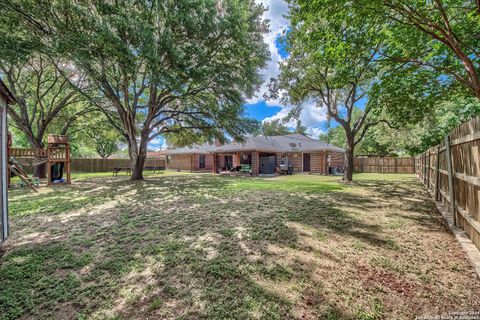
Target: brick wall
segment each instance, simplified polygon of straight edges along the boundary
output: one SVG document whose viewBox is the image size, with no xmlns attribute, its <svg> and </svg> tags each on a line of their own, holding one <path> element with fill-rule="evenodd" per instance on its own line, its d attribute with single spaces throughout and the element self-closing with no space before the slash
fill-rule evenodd
<svg viewBox="0 0 480 320">
<path fill-rule="evenodd" d="M 190 171 L 192 163 L 191 154 L 182 154 L 180 155 L 168 155 L 169 159 L 168 163 L 166 165 L 167 169 L 182 170 L 186 170 Z"/>
<path fill-rule="evenodd" d="M 183 154 L 181 155 L 169 155 L 170 159 L 168 164 L 166 164 L 167 169 L 182 170 L 188 171 L 192 171 L 192 163 L 193 165 L 193 171 L 209 171 L 213 170 L 213 155 L 209 154 L 205 154 L 205 168 L 199 169 L 199 160 L 200 154 Z"/>
<path fill-rule="evenodd" d="M 345 161 L 345 157 L 344 153 L 339 152 L 329 151 L 328 155 L 330 156 L 330 166 L 333 167 L 340 168 L 344 168 Z"/>
<path fill-rule="evenodd" d="M 213 165 L 214 155 L 210 154 L 206 154 L 208 155 L 205 155 L 205 170 L 211 171 L 212 169 L 213 171 Z"/>
<path fill-rule="evenodd" d="M 259 173 L 259 156 L 258 152 L 252 152 L 252 172 L 254 175 L 258 175 Z"/>
<path fill-rule="evenodd" d="M 294 169 L 294 172 L 301 173 L 299 172 L 303 172 L 303 154 L 301 153 L 287 153 L 288 157 L 289 163 L 293 165 Z"/>
<path fill-rule="evenodd" d="M 327 155 L 325 151 L 320 151 L 322 152 L 312 152 L 311 155 L 311 171 L 312 173 L 323 174 L 327 174 L 327 166 L 326 157 Z"/>
<path fill-rule="evenodd" d="M 327 151 L 311 152 L 311 157 L 310 172 L 318 174 L 327 174 Z M 296 153 L 291 152 L 289 153 L 276 153 L 276 163 L 278 167 L 281 163 L 281 158 L 283 155 L 287 155 L 289 164 L 293 165 L 294 169 L 294 172 L 299 173 L 303 172 L 303 154 L 298 152 Z M 330 152 L 331 156 L 331 165 L 336 167 L 340 166 L 343 167 L 344 163 L 344 157 L 343 153 L 335 152 Z M 252 170 L 255 175 L 259 173 L 259 152 L 252 152 Z M 219 169 L 224 168 L 224 155 L 221 154 L 217 165 Z M 234 167 L 235 166 L 239 165 L 240 157 L 240 153 L 234 155 L 233 160 Z M 213 157 L 213 155 L 210 159 L 212 163 L 208 168 L 213 169 Z"/>
<path fill-rule="evenodd" d="M 293 171 L 298 173 L 303 171 L 303 157 L 302 153 L 277 153 L 276 156 L 276 163 L 278 167 L 281 163 L 281 158 L 286 155 L 288 159 L 288 164 L 289 164 L 293 165 L 294 169 L 295 170 Z"/>
</svg>

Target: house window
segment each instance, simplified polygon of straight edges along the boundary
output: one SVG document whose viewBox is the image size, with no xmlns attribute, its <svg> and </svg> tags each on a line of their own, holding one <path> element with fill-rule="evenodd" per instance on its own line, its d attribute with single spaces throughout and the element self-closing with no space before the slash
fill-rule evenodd
<svg viewBox="0 0 480 320">
<path fill-rule="evenodd" d="M 167 155 L 166 159 L 166 163 L 169 164 L 170 164 L 171 156 L 169 155 Z"/>
<path fill-rule="evenodd" d="M 240 164 L 249 165 L 253 164 L 252 163 L 252 156 L 253 155 L 249 154 L 243 153 L 245 154 L 241 154 L 240 159 Z"/>
<path fill-rule="evenodd" d="M 201 169 L 205 169 L 205 155 L 201 154 L 203 155 L 199 155 L 199 168 Z"/>
</svg>

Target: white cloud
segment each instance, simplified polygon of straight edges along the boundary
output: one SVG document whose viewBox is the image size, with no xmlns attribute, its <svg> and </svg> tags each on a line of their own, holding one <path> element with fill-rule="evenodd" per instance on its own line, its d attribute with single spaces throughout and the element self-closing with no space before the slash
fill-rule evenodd
<svg viewBox="0 0 480 320">
<path fill-rule="evenodd" d="M 264 41 L 268 44 L 271 54 L 271 59 L 266 69 L 262 70 L 262 75 L 266 81 L 279 75 L 279 63 L 283 61 L 276 46 L 275 41 L 289 26 L 289 20 L 284 16 L 288 15 L 289 8 L 287 3 L 282 0 L 257 0 L 258 3 L 261 3 L 269 9 L 264 13 L 263 19 L 270 19 L 270 32 L 264 36 Z M 319 127 L 326 121 L 326 110 L 322 107 L 318 107 L 314 101 L 307 101 L 302 106 L 302 112 L 300 116 L 301 123 L 309 129 L 308 133 L 313 137 L 317 138 L 319 134 L 323 132 Z M 273 116 L 265 118 L 262 122 L 268 122 L 273 120 L 285 118 L 292 109 L 292 105 L 282 105 L 279 100 L 265 101 L 270 106 L 280 106 L 281 110 Z M 263 95 L 267 90 L 266 82 L 257 92 L 256 96 L 248 100 L 246 103 L 253 104 L 264 100 Z M 290 120 L 286 125 L 290 128 L 295 128 L 297 120 Z"/>
<path fill-rule="evenodd" d="M 320 128 L 308 128 L 307 131 L 307 135 L 315 139 L 318 139 L 321 134 L 325 133 L 325 131 Z"/>
<path fill-rule="evenodd" d="M 257 0 L 257 3 L 263 4 L 268 10 L 264 12 L 263 19 L 267 19 L 270 20 L 270 25 L 269 32 L 264 35 L 264 42 L 268 45 L 271 55 L 271 59 L 268 63 L 266 68 L 262 70 L 261 74 L 265 82 L 259 89 L 254 97 L 247 99 L 247 103 L 252 104 L 262 101 L 264 102 L 263 95 L 267 90 L 267 83 L 270 78 L 276 78 L 279 73 L 279 63 L 282 59 L 275 44 L 276 38 L 286 30 L 290 22 L 284 17 L 289 11 L 287 2 L 280 0 Z M 279 101 L 266 101 L 268 105 L 275 106 L 279 105 Z"/>
<path fill-rule="evenodd" d="M 319 106 L 312 100 L 303 104 L 302 111 L 300 116 L 300 120 L 303 126 L 314 131 L 311 131 L 319 134 L 318 127 L 324 124 L 327 119 L 326 114 L 326 110 L 324 106 Z M 265 118 L 262 122 L 270 122 L 273 120 L 284 119 L 292 109 L 292 106 L 283 106 L 281 110 L 276 114 L 270 117 Z M 296 128 L 297 121 L 292 119 L 285 124 L 288 128 Z"/>
</svg>

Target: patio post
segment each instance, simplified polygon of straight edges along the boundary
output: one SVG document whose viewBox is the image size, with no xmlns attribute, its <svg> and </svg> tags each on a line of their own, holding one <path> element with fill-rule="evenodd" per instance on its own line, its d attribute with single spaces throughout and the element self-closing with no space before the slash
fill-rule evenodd
<svg viewBox="0 0 480 320">
<path fill-rule="evenodd" d="M 258 152 L 254 151 L 253 153 L 252 151 L 252 172 L 254 175 L 258 175 L 259 173 L 259 163 Z"/>
</svg>

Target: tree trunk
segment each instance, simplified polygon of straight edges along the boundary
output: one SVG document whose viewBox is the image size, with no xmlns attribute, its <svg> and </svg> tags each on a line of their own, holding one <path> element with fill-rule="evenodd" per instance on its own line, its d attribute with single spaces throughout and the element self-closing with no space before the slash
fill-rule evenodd
<svg viewBox="0 0 480 320">
<path fill-rule="evenodd" d="M 345 169 L 344 173 L 343 180 L 348 182 L 352 181 L 353 177 L 353 173 L 354 165 L 353 160 L 354 162 L 354 149 L 355 145 L 354 142 L 354 138 L 347 137 L 347 146 L 345 152 Z"/>
<path fill-rule="evenodd" d="M 48 163 L 44 162 L 40 164 L 33 167 L 33 177 L 37 177 L 43 179 L 43 178 L 47 178 L 47 164 Z M 35 141 L 31 143 L 31 147 L 34 149 L 41 149 L 45 148 L 43 143 L 38 141 Z M 34 161 L 39 161 L 44 159 L 41 158 L 35 157 Z"/>
<path fill-rule="evenodd" d="M 46 172 L 47 164 L 45 161 L 44 163 L 37 165 L 33 167 L 33 177 L 44 178 L 46 178 Z"/>
<path fill-rule="evenodd" d="M 132 171 L 131 180 L 143 180 L 143 173 L 146 156 L 147 147 L 148 143 L 148 132 L 143 131 L 141 136 L 139 145 L 135 148 L 137 151 L 131 153 L 132 157 L 133 164 Z M 137 143 L 136 141 L 133 143 Z"/>
<path fill-rule="evenodd" d="M 146 156 L 145 154 L 141 155 L 140 153 L 138 156 L 133 159 L 132 158 L 133 164 L 132 171 L 131 180 L 143 180 L 143 173 Z"/>
</svg>

